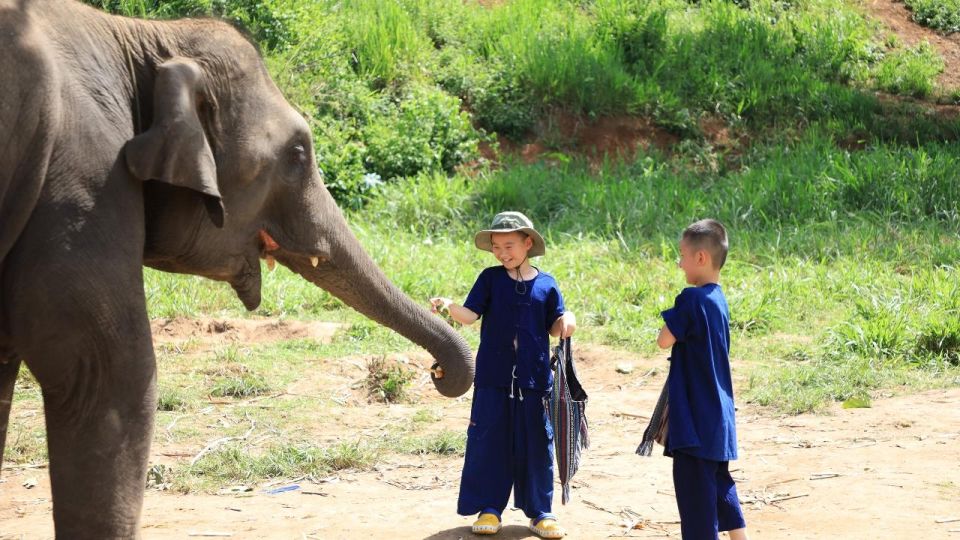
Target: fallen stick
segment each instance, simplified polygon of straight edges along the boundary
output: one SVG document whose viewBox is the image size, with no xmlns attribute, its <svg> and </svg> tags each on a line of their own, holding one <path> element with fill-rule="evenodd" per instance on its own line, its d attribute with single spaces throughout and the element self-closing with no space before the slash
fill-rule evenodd
<svg viewBox="0 0 960 540">
<path fill-rule="evenodd" d="M 618 416 L 648 420 L 649 420 L 649 416 L 624 412 L 618 412 L 620 411 L 612 413 L 613 416 Z"/>
<path fill-rule="evenodd" d="M 769 503 L 773 503 L 780 502 L 788 500 L 800 498 L 809 496 L 809 494 L 800 494 L 798 495 L 792 495 L 774 498 L 769 501 Z"/>
<path fill-rule="evenodd" d="M 196 465 L 194 464 L 205 455 L 224 443 L 234 440 L 246 440 L 255 428 L 255 422 L 252 422 L 250 429 L 242 436 L 225 437 L 214 441 L 210 443 L 204 448 L 190 461 L 190 466 Z"/>
<path fill-rule="evenodd" d="M 32 464 L 16 465 L 4 467 L 5 470 L 17 470 L 38 469 L 47 468 L 49 465 L 49 463 L 42 463 L 38 464 Z"/>
<path fill-rule="evenodd" d="M 944 519 L 939 519 L 935 520 L 935 523 L 940 524 L 958 522 L 960 522 L 960 518 L 942 518 Z"/>
</svg>

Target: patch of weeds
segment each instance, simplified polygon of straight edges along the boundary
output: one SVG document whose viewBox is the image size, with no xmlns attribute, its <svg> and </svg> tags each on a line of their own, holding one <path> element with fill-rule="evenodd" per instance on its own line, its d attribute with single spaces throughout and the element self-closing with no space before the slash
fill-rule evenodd
<svg viewBox="0 0 960 540">
<path fill-rule="evenodd" d="M 233 365 L 229 369 L 221 370 L 223 374 L 215 378 L 210 390 L 212 396 L 242 398 L 263 394 L 269 391 L 270 387 L 262 376 L 241 365 Z"/>
<path fill-rule="evenodd" d="M 371 445 L 356 441 L 354 442 L 342 442 L 327 448 L 322 451 L 322 457 L 321 462 L 328 470 L 335 471 L 348 469 L 367 470 L 375 463 L 379 457 L 379 450 L 375 447 Z"/>
<path fill-rule="evenodd" d="M 412 437 L 401 440 L 398 446 L 398 450 L 404 453 L 419 455 L 463 455 L 465 451 L 466 439 L 466 433 L 445 430 L 438 433 L 421 437 Z"/>
<path fill-rule="evenodd" d="M 765 406 L 771 406 L 782 412 L 793 414 L 818 411 L 833 401 L 844 401 L 851 398 L 867 396 L 870 391 L 880 386 L 884 381 L 893 375 L 888 366 L 880 365 L 854 355 L 825 354 L 812 361 L 761 369 L 751 374 L 746 392 L 747 401 Z"/>
<path fill-rule="evenodd" d="M 358 442 L 343 442 L 324 448 L 308 445 L 277 445 L 258 453 L 248 448 L 235 447 L 221 448 L 202 457 L 196 464 L 175 470 L 170 481 L 173 488 L 180 492 L 211 491 L 223 486 L 240 483 L 249 484 L 272 478 L 293 478 L 307 476 L 320 476 L 335 471 L 349 469 L 368 470 L 379 457 L 378 449 L 374 446 Z"/>
<path fill-rule="evenodd" d="M 4 456 L 5 461 L 16 463 L 41 463 L 48 460 L 48 451 L 45 430 L 41 424 L 31 428 L 16 424 L 11 424 L 12 432 L 8 432 L 6 442 Z"/>
<path fill-rule="evenodd" d="M 168 412 L 186 410 L 188 402 L 184 397 L 178 389 L 163 388 L 159 391 L 157 403 L 157 410 Z"/>
<path fill-rule="evenodd" d="M 439 421 L 441 417 L 439 413 L 433 410 L 421 408 L 416 411 L 411 419 L 415 423 L 431 423 Z"/>
<path fill-rule="evenodd" d="M 386 403 L 395 403 L 405 398 L 407 393 L 407 389 L 414 377 L 414 373 L 394 363 L 388 363 L 384 357 L 377 357 L 367 362 L 368 373 L 366 383 L 369 394 Z"/>
<path fill-rule="evenodd" d="M 905 354 L 909 347 L 908 322 L 902 300 L 897 298 L 887 299 L 875 297 L 858 300 L 856 304 L 856 314 L 852 320 L 841 323 L 832 330 L 829 340 L 835 349 L 845 351 L 865 357 L 886 359 L 899 357 Z"/>
<path fill-rule="evenodd" d="M 914 350 L 916 356 L 942 358 L 954 365 L 960 365 L 960 316 L 938 318 L 928 321 L 926 326 L 919 332 Z"/>
<path fill-rule="evenodd" d="M 925 41 L 919 44 L 914 48 L 907 48 L 895 51 L 890 54 L 882 61 L 875 74 L 877 86 L 884 91 L 921 98 L 927 98 L 932 92 L 935 79 L 943 70 L 945 65 L 943 59 L 929 43 Z"/>
<path fill-rule="evenodd" d="M 364 320 L 351 324 L 347 330 L 341 334 L 344 339 L 351 341 L 363 341 L 369 339 L 377 329 L 377 324 L 372 321 L 364 319 Z"/>
</svg>

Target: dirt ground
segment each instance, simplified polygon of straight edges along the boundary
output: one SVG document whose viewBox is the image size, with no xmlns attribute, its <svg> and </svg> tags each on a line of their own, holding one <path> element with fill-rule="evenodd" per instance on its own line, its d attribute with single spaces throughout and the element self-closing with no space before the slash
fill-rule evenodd
<svg viewBox="0 0 960 540">
<path fill-rule="evenodd" d="M 925 540 L 960 538 L 960 389 L 879 398 L 869 409 L 831 409 L 827 415 L 782 416 L 741 403 L 738 415 L 741 459 L 732 464 L 752 538 L 765 540 L 830 538 L 865 539 L 924 536 Z M 470 518 L 456 515 L 455 506 L 462 458 L 391 455 L 368 472 L 342 472 L 323 479 L 291 479 L 256 487 L 252 492 L 220 495 L 184 495 L 150 489 L 145 498 L 142 525 L 145 539 L 228 538 L 327 539 L 383 538 L 453 540 L 471 537 Z M 592 443 L 575 478 L 571 504 L 554 507 L 572 538 L 679 538 L 678 518 L 672 492 L 671 463 L 658 446 L 652 458 L 633 454 L 665 376 L 663 361 L 600 347 L 584 347 L 579 352 L 579 368 L 590 397 L 588 412 Z M 53 537 L 49 485 L 46 469 L 8 466 L 0 479 L 0 539 L 44 539 Z M 445 399 L 425 384 L 417 389 L 417 403 L 397 405 L 347 403 L 339 413 L 337 435 L 362 432 L 409 418 L 416 409 L 428 406 L 441 410 L 443 428 L 465 429 L 469 412 L 469 398 Z M 153 324 L 157 340 L 198 339 L 198 334 L 228 339 L 249 331 L 252 323 L 179 321 Z M 151 463 L 185 462 L 202 449 L 169 443 L 157 436 L 152 449 Z M 532 538 L 521 512 L 508 509 L 500 539 Z M 330 367 L 346 380 L 363 378 L 363 366 L 347 359 Z M 343 383 L 318 374 L 294 383 L 297 388 Z M 276 329 L 275 339 L 319 331 L 290 323 L 281 331 Z M 742 360 L 734 359 L 734 378 L 744 387 Z M 415 365 L 429 366 L 429 358 L 421 352 L 410 352 Z M 207 437 L 220 437 L 214 428 Z M 291 489 L 272 494 L 268 490 Z"/>
</svg>

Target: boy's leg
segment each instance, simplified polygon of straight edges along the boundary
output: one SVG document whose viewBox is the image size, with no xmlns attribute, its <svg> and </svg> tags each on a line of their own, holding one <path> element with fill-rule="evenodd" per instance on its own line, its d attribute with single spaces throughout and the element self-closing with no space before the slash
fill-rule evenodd
<svg viewBox="0 0 960 540">
<path fill-rule="evenodd" d="M 735 484 L 729 472 L 729 462 L 720 462 L 717 471 L 717 503 L 718 531 L 730 531 L 731 540 L 746 540 L 745 530 L 741 535 L 739 531 L 743 530 L 746 526 L 740 505 Z"/>
<path fill-rule="evenodd" d="M 514 505 L 523 510 L 527 518 L 534 519 L 550 513 L 552 508 L 554 469 L 552 449 L 553 437 L 548 414 L 543 401 L 545 393 L 523 388 L 523 401 L 515 396 L 513 407 L 517 421 L 513 436 L 514 449 L 517 457 L 514 461 Z"/>
<path fill-rule="evenodd" d="M 501 514 L 508 503 L 512 479 L 511 423 L 509 411 L 510 401 L 507 389 L 493 388 L 475 388 L 474 393 L 458 502 L 458 515 L 472 515 L 493 507 Z"/>
<path fill-rule="evenodd" d="M 683 540 L 718 540 L 717 485 L 716 481 L 719 462 L 701 459 L 675 450 L 673 458 L 673 476 L 677 503 L 681 521 L 681 531 Z"/>
</svg>

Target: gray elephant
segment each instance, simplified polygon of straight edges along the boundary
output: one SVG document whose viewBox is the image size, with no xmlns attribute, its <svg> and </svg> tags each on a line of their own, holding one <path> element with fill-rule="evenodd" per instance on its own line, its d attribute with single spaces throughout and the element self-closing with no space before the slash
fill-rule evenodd
<svg viewBox="0 0 960 540">
<path fill-rule="evenodd" d="M 137 538 L 149 447 L 154 420 L 156 370 L 142 280 L 142 265 L 172 272 L 195 274 L 229 283 L 248 310 L 260 304 L 260 258 L 271 257 L 367 316 L 394 329 L 431 352 L 443 371 L 433 382 L 444 396 L 459 396 L 469 389 L 473 376 L 472 352 L 455 331 L 395 288 L 362 249 L 324 185 L 316 165 L 308 126 L 273 84 L 254 45 L 230 25 L 215 20 L 147 21 L 111 16 L 71 0 L 0 0 L 0 283 L 0 458 L 2 454 L 14 384 L 22 359 L 41 385 L 47 428 L 55 528 L 58 538 Z"/>
</svg>

